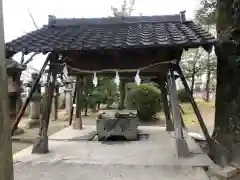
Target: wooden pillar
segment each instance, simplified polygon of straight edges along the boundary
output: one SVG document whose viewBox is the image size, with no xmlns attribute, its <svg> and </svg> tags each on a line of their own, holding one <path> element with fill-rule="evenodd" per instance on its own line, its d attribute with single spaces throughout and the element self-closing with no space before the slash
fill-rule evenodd
<svg viewBox="0 0 240 180">
<path fill-rule="evenodd" d="M 188 157 L 190 154 L 186 141 L 183 136 L 181 120 L 181 116 L 179 107 L 178 106 L 177 92 L 175 80 L 175 76 L 173 70 L 170 70 L 170 72 L 168 78 L 168 87 L 169 91 L 170 99 L 172 110 L 174 125 L 175 129 L 176 141 L 177 153 L 179 157 Z"/>
<path fill-rule="evenodd" d="M 168 98 L 167 97 L 168 93 L 166 85 L 166 78 L 160 78 L 160 83 L 159 81 L 160 86 L 161 94 L 163 102 L 163 106 L 165 115 L 166 123 L 166 130 L 169 131 L 174 131 L 174 127 L 173 122 L 171 118 L 170 109 L 168 102 Z"/>
<path fill-rule="evenodd" d="M 48 145 L 48 130 L 50 114 L 51 113 L 52 101 L 54 93 L 55 83 L 56 81 L 57 69 L 54 64 L 53 66 L 51 63 L 51 62 L 57 60 L 57 56 L 56 54 L 52 54 L 49 71 L 48 73 L 47 82 L 47 86 L 46 91 L 44 97 L 43 111 L 42 115 L 40 119 L 40 123 L 39 136 L 33 147 L 32 152 L 33 153 L 43 154 L 49 152 Z"/>
<path fill-rule="evenodd" d="M 71 103 L 72 105 L 70 109 L 69 118 L 69 126 L 73 125 L 72 124 L 73 116 L 74 109 L 73 104 L 75 104 L 76 100 L 77 89 L 78 87 L 77 88 L 76 83 L 74 89 L 73 98 L 71 99 Z"/>
<path fill-rule="evenodd" d="M 59 88 L 58 83 L 56 83 L 54 91 L 54 93 L 52 105 L 52 111 L 51 113 L 52 117 L 52 121 L 56 121 L 58 118 L 58 109 L 59 95 Z"/>
<path fill-rule="evenodd" d="M 81 112 L 82 110 L 83 93 L 84 85 L 83 77 L 79 76 L 77 76 L 76 84 L 77 88 L 76 97 L 76 113 L 75 120 L 73 126 L 74 129 L 82 129 L 83 127 Z"/>
<path fill-rule="evenodd" d="M 9 110 L 8 104 L 9 106 L 8 95 L 7 82 L 6 63 L 4 38 L 3 19 L 3 15 L 2 0 L 0 2 L 0 82 L 1 86 L 0 93 L 0 180 L 13 180 L 13 171 L 12 150 L 12 142 L 10 138 L 10 130 L 11 124 Z"/>
<path fill-rule="evenodd" d="M 126 93 L 125 88 L 126 83 L 126 79 L 121 79 L 120 84 L 120 97 L 119 110 L 123 110 L 125 107 L 124 103 L 125 101 L 125 97 Z"/>
</svg>

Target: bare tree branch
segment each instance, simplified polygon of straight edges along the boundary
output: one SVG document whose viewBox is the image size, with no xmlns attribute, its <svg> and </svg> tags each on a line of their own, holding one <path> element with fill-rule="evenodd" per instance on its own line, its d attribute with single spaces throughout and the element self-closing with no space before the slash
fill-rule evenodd
<svg viewBox="0 0 240 180">
<path fill-rule="evenodd" d="M 38 30 L 39 28 L 36 23 L 29 8 L 28 7 L 28 11 L 34 25 Z"/>
<path fill-rule="evenodd" d="M 35 53 L 31 55 L 29 59 L 27 59 L 24 63 L 24 53 L 22 53 L 22 55 L 20 63 L 24 65 L 26 65 L 33 60 L 34 57 L 38 54 L 40 53 Z M 31 12 L 29 8 L 28 7 L 28 12 L 35 27 L 35 28 L 39 29 L 39 28 L 36 23 Z M 26 31 L 25 33 L 27 33 Z"/>
<path fill-rule="evenodd" d="M 133 8 L 135 4 L 135 1 L 137 0 L 130 0 L 130 2 L 128 3 L 130 3 L 128 11 L 128 16 L 131 16 L 132 10 L 133 12 Z"/>
</svg>

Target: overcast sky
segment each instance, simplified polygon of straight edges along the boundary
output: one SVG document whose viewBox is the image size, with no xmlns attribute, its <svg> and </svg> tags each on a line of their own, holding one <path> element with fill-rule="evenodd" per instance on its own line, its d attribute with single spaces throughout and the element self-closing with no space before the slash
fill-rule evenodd
<svg viewBox="0 0 240 180">
<path fill-rule="evenodd" d="M 40 27 L 48 22 L 48 15 L 54 15 L 57 17 L 73 18 L 102 17 L 112 16 L 111 6 L 120 7 L 123 0 L 58 0 L 3 0 L 4 21 L 5 41 L 7 42 L 12 40 L 27 33 L 36 29 L 28 13 L 29 8 L 39 28 Z M 193 19 L 195 11 L 199 3 L 199 0 L 136 0 L 135 6 L 132 15 L 140 15 L 141 12 L 143 16 L 144 15 L 159 15 L 174 14 L 178 13 L 183 10 L 186 10 L 187 19 Z M 42 56 L 37 56 L 31 65 L 39 70 L 44 60 Z M 15 58 L 19 58 L 16 55 Z"/>
</svg>

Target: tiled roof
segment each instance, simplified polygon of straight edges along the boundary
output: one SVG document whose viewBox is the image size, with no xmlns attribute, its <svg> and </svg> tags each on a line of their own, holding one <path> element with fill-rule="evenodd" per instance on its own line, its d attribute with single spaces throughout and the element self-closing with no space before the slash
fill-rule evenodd
<svg viewBox="0 0 240 180">
<path fill-rule="evenodd" d="M 50 52 L 55 50 L 59 51 L 74 50 L 89 50 L 104 49 L 129 48 L 167 47 L 170 46 L 184 47 L 188 48 L 215 44 L 215 38 L 209 33 L 203 29 L 198 25 L 191 21 L 187 21 L 180 15 L 173 15 L 171 16 L 147 16 L 131 17 L 103 18 L 81 19 L 57 19 L 53 16 L 49 16 L 49 24 L 37 30 L 16 39 L 10 42 L 6 43 L 6 50 L 15 53 L 20 52 L 24 52 L 28 53 L 33 52 Z"/>
</svg>

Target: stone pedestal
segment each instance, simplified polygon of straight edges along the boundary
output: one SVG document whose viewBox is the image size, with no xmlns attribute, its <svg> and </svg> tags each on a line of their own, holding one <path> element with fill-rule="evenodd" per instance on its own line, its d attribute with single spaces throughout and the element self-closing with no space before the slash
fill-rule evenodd
<svg viewBox="0 0 240 180">
<path fill-rule="evenodd" d="M 73 86 L 72 81 L 66 81 L 65 84 L 65 105 L 66 113 L 68 116 L 68 121 L 71 115 L 71 109 L 73 105 L 72 103 L 73 97 L 73 91 L 72 93 L 73 89 Z"/>
<path fill-rule="evenodd" d="M 61 93 L 58 98 L 58 109 L 65 109 L 65 93 Z"/>
<path fill-rule="evenodd" d="M 41 101 L 40 99 L 37 101 L 31 101 L 30 104 L 30 119 L 28 123 L 28 128 L 38 127 L 40 123 L 40 113 L 41 105 Z"/>
<path fill-rule="evenodd" d="M 24 113 L 24 115 L 25 117 L 29 117 L 30 115 L 30 104 L 29 104 L 26 109 Z M 26 100 L 26 98 L 22 98 L 22 99 L 23 104 Z"/>
<path fill-rule="evenodd" d="M 54 94 L 52 101 L 51 115 L 51 119 L 52 121 L 56 121 L 58 118 L 58 111 L 57 113 L 58 105 L 58 95 L 59 94 L 55 93 Z"/>
</svg>

